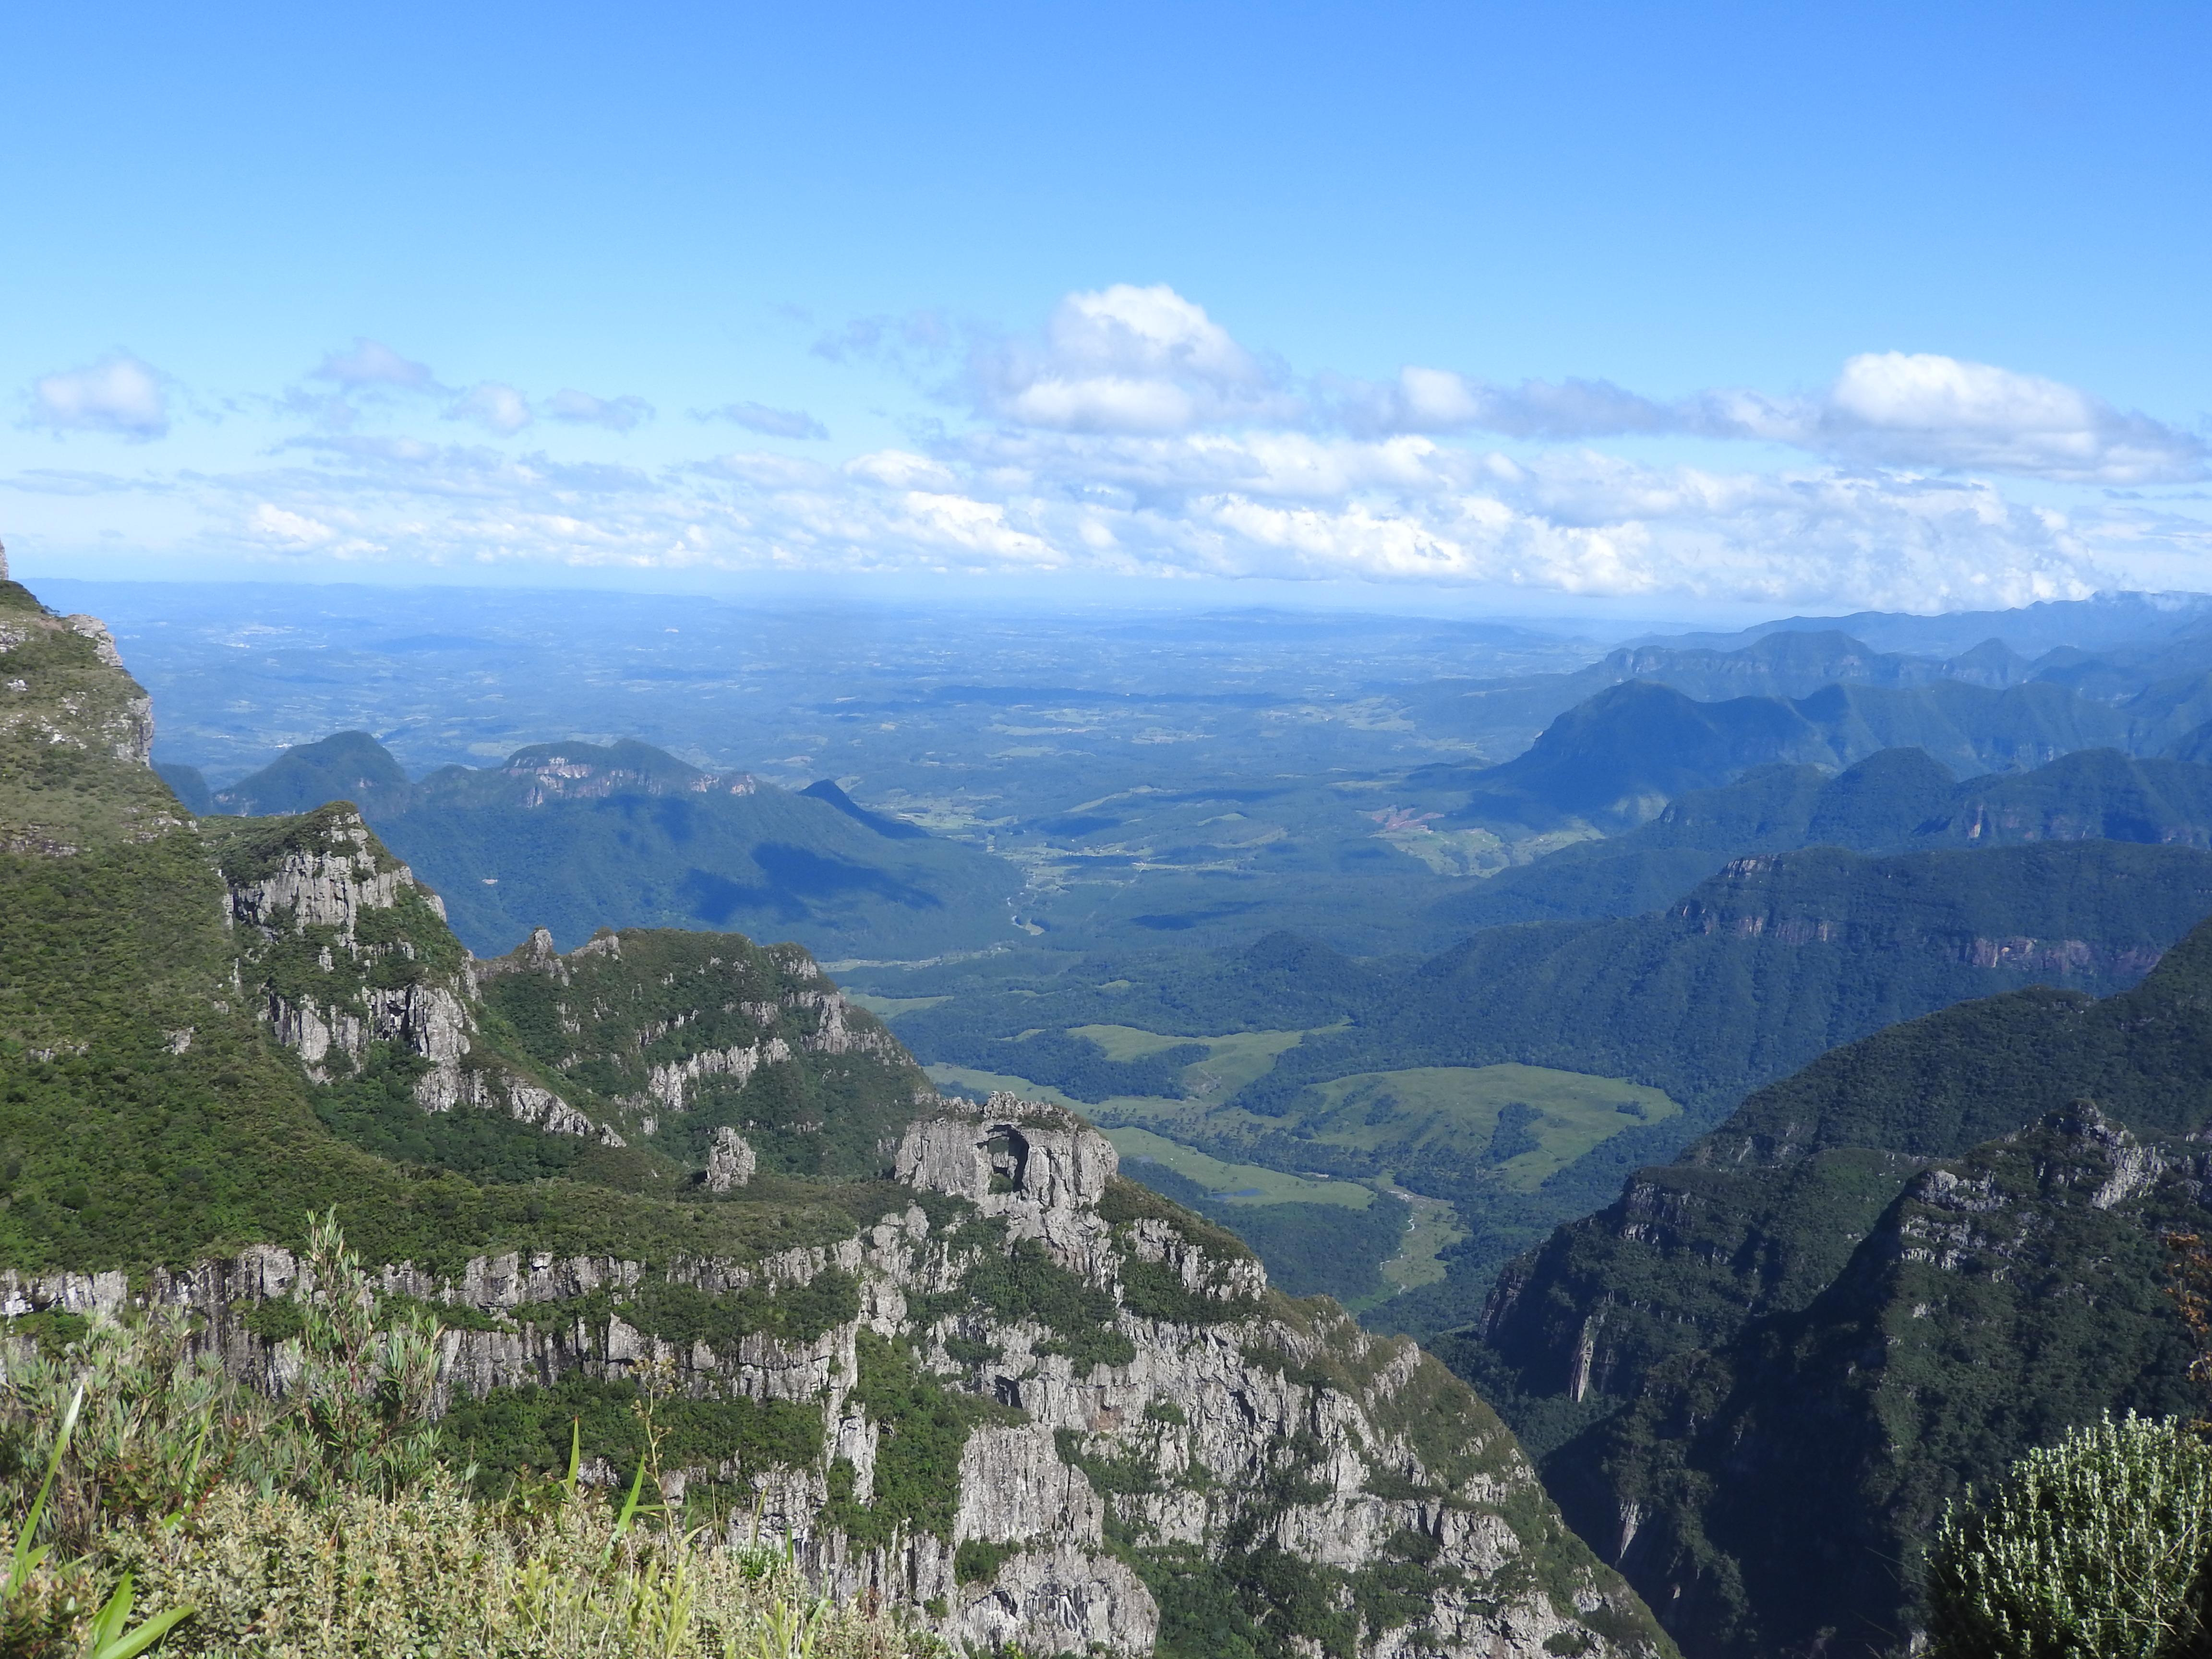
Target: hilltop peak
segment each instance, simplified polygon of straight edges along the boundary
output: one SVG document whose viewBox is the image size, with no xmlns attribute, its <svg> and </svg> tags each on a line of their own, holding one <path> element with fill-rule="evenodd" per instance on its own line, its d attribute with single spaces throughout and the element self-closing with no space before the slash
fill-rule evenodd
<svg viewBox="0 0 2212 1659">
<path fill-rule="evenodd" d="M 94 616 L 58 616 L 24 587 L 0 578 L 0 851 L 67 855 L 91 848 L 156 838 L 185 822 L 176 799 L 152 769 L 150 757 L 154 732 L 151 699 L 127 672 L 107 627 Z"/>
</svg>

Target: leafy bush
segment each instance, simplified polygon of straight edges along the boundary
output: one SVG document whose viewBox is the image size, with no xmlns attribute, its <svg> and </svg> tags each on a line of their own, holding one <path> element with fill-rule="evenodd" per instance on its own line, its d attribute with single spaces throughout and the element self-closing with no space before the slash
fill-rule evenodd
<svg viewBox="0 0 2212 1659">
<path fill-rule="evenodd" d="M 2075 1431 L 2057 1446 L 2038 1449 L 2014 1465 L 2006 1486 L 1982 1513 L 1948 1514 L 1937 1536 L 1929 1577 L 1930 1659 L 2067 1659 L 2080 1654 L 2106 1659 L 2172 1659 L 2203 1652 L 2212 1634 L 2205 1604 L 2205 1572 L 2212 1550 L 2212 1448 L 2179 1419 L 2142 1419 L 2130 1415 Z"/>
<path fill-rule="evenodd" d="M 927 1651 L 928 1639 L 883 1616 L 816 1601 L 786 1552 L 712 1548 L 702 1536 L 659 1526 L 624 1525 L 610 1505 L 574 1492 L 542 1516 L 472 1503 L 445 1484 L 395 1500 L 347 1490 L 319 1502 L 232 1485 L 219 1491 L 188 1525 L 143 1524 L 103 1534 L 92 1553 L 41 1576 L 0 1645 L 28 1659 L 76 1652 L 95 1584 L 128 1571 L 147 1602 L 197 1608 L 159 1649 L 165 1659 L 271 1651 L 311 1659 L 358 1656 L 467 1653 L 489 1659 L 540 1659 L 548 1655 L 674 1659 L 678 1656 L 772 1656 L 774 1659 L 887 1659 Z"/>
</svg>

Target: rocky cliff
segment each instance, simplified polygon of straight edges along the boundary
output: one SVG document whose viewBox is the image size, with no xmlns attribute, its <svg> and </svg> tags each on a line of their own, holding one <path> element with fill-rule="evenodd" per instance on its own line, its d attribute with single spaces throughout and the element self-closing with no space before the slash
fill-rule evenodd
<svg viewBox="0 0 2212 1659">
<path fill-rule="evenodd" d="M 1571 1520 L 1625 1571 L 1692 1655 L 1885 1653 L 1916 1618 L 1921 1547 L 1945 1500 L 1999 1479 L 2010 1459 L 2107 1409 L 2189 1410 L 2189 1340 L 2163 1290 L 2162 1234 L 2208 1230 L 2201 1149 L 2212 1097 L 2212 923 L 2185 936 L 2138 987 L 2100 1002 L 2039 987 L 1960 1006 L 1848 1045 L 1756 1096 L 1673 1164 L 1637 1171 L 1609 1208 L 1565 1227 L 1501 1274 L 1480 1328 L 1450 1353 L 1529 1437 Z M 1824 1517 L 1814 1531 L 1775 1522 L 1810 1505 Z"/>
<path fill-rule="evenodd" d="M 334 1206 L 391 1295 L 441 1316 L 448 1444 L 489 1483 L 561 1460 L 575 1424 L 599 1480 L 634 1468 L 649 1411 L 667 1495 L 702 1523 L 790 1530 L 825 1586 L 896 1600 L 963 1644 L 1172 1656 L 1662 1654 L 1668 1645 L 1631 1591 L 1568 1533 L 1511 1437 L 1475 1396 L 1408 1341 L 1372 1340 L 1331 1304 L 1285 1299 L 1236 1240 L 1120 1177 L 1111 1146 L 1069 1114 L 1001 1097 L 985 1111 L 939 1099 L 908 1055 L 801 951 L 723 934 L 606 931 L 564 955 L 542 933 L 505 958 L 472 960 L 446 927 L 439 901 L 342 805 L 288 819 L 191 821 L 107 721 L 138 694 L 94 641 L 14 594 L 43 678 L 29 685 L 82 762 L 1 793 L 0 997 L 0 1306 L 15 1340 L 64 1339 L 73 1322 L 140 1298 L 191 1309 L 204 1342 L 262 1387 L 285 1386 L 280 1345 L 313 1287 L 287 1249 L 309 1211 Z"/>
<path fill-rule="evenodd" d="M 1113 1147 L 1071 1114 L 1001 1095 L 983 1109 L 937 1102 L 903 1133 L 896 1167 L 908 1200 L 847 1241 L 741 1261 L 678 1255 L 663 1263 L 509 1253 L 441 1276 L 403 1262 L 384 1270 L 386 1289 L 447 1310 L 443 1372 L 456 1423 L 480 1425 L 522 1394 L 648 1381 L 685 1401 L 778 1413 L 720 1457 L 667 1470 L 662 1486 L 672 1501 L 731 1488 L 732 1527 L 789 1529 L 826 1585 L 903 1601 L 954 1641 L 1044 1652 L 1150 1653 L 1165 1632 L 1185 1652 L 1218 1625 L 1258 1652 L 1512 1656 L 1659 1653 L 1666 1646 L 1638 1603 L 1561 1525 L 1510 1433 L 1472 1395 L 1409 1340 L 1370 1339 L 1331 1304 L 1283 1299 L 1236 1242 L 1119 1177 Z M 281 1389 L 268 1340 L 287 1297 L 312 1293 L 289 1251 L 264 1247 L 182 1273 L 154 1272 L 146 1295 L 204 1314 L 208 1340 L 236 1371 Z M 129 1297 L 124 1274 L 0 1274 L 6 1313 L 91 1312 Z M 811 1455 L 785 1461 L 763 1442 L 795 1440 Z M 603 1480 L 628 1474 L 601 1452 L 592 1469 Z"/>
<path fill-rule="evenodd" d="M 88 848 L 156 837 L 180 825 L 186 817 L 150 769 L 151 700 L 125 672 L 109 630 L 94 617 L 57 617 L 0 571 L 0 851 L 66 856 Z"/>
<path fill-rule="evenodd" d="M 2195 1415 L 2202 1402 L 2188 1376 L 2194 1347 L 2164 1291 L 2166 1235 L 2206 1225 L 2207 1160 L 2200 1147 L 2138 1139 L 2086 1102 L 2048 1113 L 2020 1131 L 1924 1170 L 1906 1182 L 1836 1279 L 1802 1311 L 1747 1322 L 1730 1341 L 1656 1366 L 1630 1407 L 1585 1437 L 1554 1474 L 1571 1516 L 1635 1581 L 1691 1653 L 1738 1656 L 1890 1654 L 1908 1648 L 1917 1614 L 1927 1543 L 1948 1504 L 1990 1486 L 2010 1460 L 2108 1412 Z M 1820 1526 L 1777 1524 L 1782 1516 L 1820 1515 Z"/>
</svg>

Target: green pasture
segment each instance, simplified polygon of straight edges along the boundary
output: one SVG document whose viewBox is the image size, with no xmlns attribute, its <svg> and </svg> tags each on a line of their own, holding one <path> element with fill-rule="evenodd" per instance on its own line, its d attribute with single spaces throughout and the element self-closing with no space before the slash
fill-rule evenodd
<svg viewBox="0 0 2212 1659">
<path fill-rule="evenodd" d="M 846 989 L 842 993 L 847 1001 L 863 1009 L 879 1018 L 887 1021 L 900 1014 L 934 1006 L 950 1000 L 951 997 L 943 995 L 904 998 L 877 996 Z"/>
<path fill-rule="evenodd" d="M 1202 1185 L 1217 1197 L 1244 1204 L 1328 1203 L 1362 1210 L 1372 1203 L 1374 1195 L 1368 1187 L 1354 1182 L 1310 1178 L 1252 1164 L 1222 1161 L 1139 1127 L 1123 1127 L 1103 1131 L 1127 1162 L 1152 1160 Z"/>
<path fill-rule="evenodd" d="M 1512 1063 L 1479 1067 L 1427 1067 L 1358 1074 L 1312 1086 L 1293 1115 L 1315 1140 L 1397 1156 L 1444 1157 L 1468 1162 L 1486 1159 L 1504 1109 L 1517 1102 L 1539 1115 L 1527 1127 L 1536 1144 L 1497 1164 L 1508 1186 L 1531 1191 L 1549 1176 L 1623 1129 L 1675 1116 L 1682 1109 L 1662 1091 L 1618 1079 Z"/>
</svg>

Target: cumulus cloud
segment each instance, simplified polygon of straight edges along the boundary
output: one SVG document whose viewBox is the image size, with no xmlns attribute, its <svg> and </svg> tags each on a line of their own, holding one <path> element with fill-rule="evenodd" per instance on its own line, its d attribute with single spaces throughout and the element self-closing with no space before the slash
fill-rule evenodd
<svg viewBox="0 0 2212 1659">
<path fill-rule="evenodd" d="M 980 343 L 970 356 L 966 387 L 979 413 L 1020 425 L 1079 432 L 1166 433 L 1212 425 L 1300 419 L 1304 409 L 1279 368 L 1245 349 L 1200 307 L 1165 285 L 1116 284 L 1101 290 L 1071 294 L 1058 305 L 1042 337 L 1000 339 Z"/>
<path fill-rule="evenodd" d="M 535 416 L 528 399 L 514 386 L 496 382 L 483 382 L 464 392 L 446 409 L 445 419 L 468 421 L 499 435 L 511 435 L 531 424 Z"/>
<path fill-rule="evenodd" d="M 605 399 L 571 388 L 562 388 L 546 401 L 545 412 L 555 421 L 574 424 L 595 425 L 626 434 L 653 417 L 654 411 L 644 398 L 632 395 Z"/>
<path fill-rule="evenodd" d="M 2007 495 L 2008 477 L 2118 490 L 2212 471 L 2202 439 L 2056 380 L 1946 356 L 1886 352 L 1854 356 L 1819 391 L 1785 394 L 1720 389 L 1659 400 L 1599 379 L 1497 382 L 1418 364 L 1381 383 L 1294 375 L 1171 287 L 1122 284 L 1068 295 L 1032 334 L 956 331 L 936 313 L 859 321 L 815 343 L 820 356 L 892 367 L 937 404 L 908 408 L 901 442 L 853 456 L 749 450 L 647 466 L 553 460 L 505 443 L 433 441 L 406 428 L 436 413 L 511 438 L 538 419 L 627 433 L 652 415 L 643 400 L 563 390 L 542 400 L 497 380 L 456 389 L 373 340 L 328 357 L 295 396 L 323 420 L 240 471 L 179 474 L 168 500 L 197 502 L 222 544 L 288 557 L 552 562 L 641 568 L 1005 570 L 1472 583 L 1611 595 L 1662 594 L 1805 607 L 2004 605 L 2143 580 L 2200 586 L 2212 528 L 2168 503 L 2046 489 L 2031 506 Z M 39 385 L 40 408 L 135 434 L 159 429 L 161 380 L 146 369 L 154 415 L 111 374 L 122 358 Z M 692 415 L 778 440 L 829 436 L 807 411 L 738 402 Z M 1638 434 L 1723 440 L 1691 465 L 1603 441 Z M 1 482 L 34 494 L 106 487 L 23 476 Z M 378 433 L 356 428 L 364 410 L 392 416 Z"/>
<path fill-rule="evenodd" d="M 805 440 L 825 440 L 830 434 L 819 421 L 804 410 L 779 409 L 749 401 L 726 404 L 711 409 L 692 410 L 693 417 L 702 422 L 726 422 L 762 435 Z"/>
<path fill-rule="evenodd" d="M 2077 388 L 2040 377 L 1942 356 L 1893 352 L 1855 356 L 1814 409 L 1784 415 L 1810 427 L 1805 436 L 1784 440 L 1847 459 L 1887 465 L 1983 470 L 2072 483 L 2133 483 L 2181 481 L 2205 477 L 2212 454 L 2203 439 L 2136 413 L 2124 412 Z M 1756 429 L 1762 417 L 1754 413 L 1745 424 Z"/>
<path fill-rule="evenodd" d="M 1050 571 L 1497 585 L 1605 595 L 1661 594 L 1770 603 L 1778 607 L 1996 605 L 2084 594 L 2142 567 L 2147 544 L 2173 561 L 2212 553 L 2212 532 L 2201 524 L 2154 523 L 2142 508 L 2101 501 L 2070 514 L 2012 502 L 1988 479 L 1808 464 L 1790 470 L 1709 469 L 1633 461 L 1584 446 L 1527 455 L 1403 434 L 1367 438 L 1316 432 L 1103 434 L 994 427 L 933 446 L 875 450 L 838 465 L 758 452 L 651 471 L 398 437 L 336 434 L 297 441 L 295 462 L 189 483 L 222 537 L 278 556 L 744 569 Z"/>
<path fill-rule="evenodd" d="M 119 351 L 84 368 L 40 376 L 31 387 L 32 423 L 59 431 L 96 431 L 143 442 L 166 434 L 169 426 L 166 376 L 131 354 Z"/>
</svg>

